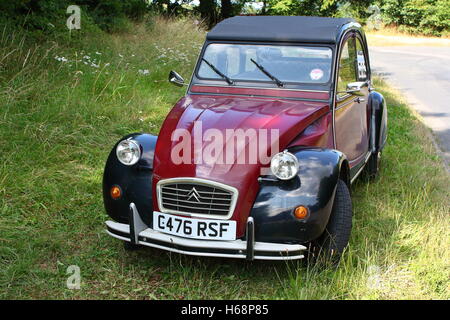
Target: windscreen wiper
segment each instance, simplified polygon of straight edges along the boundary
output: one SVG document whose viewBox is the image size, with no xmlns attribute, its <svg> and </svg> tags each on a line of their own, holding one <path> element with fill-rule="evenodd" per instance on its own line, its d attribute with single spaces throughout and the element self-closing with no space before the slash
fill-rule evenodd
<svg viewBox="0 0 450 320">
<path fill-rule="evenodd" d="M 213 71 L 224 79 L 229 85 L 233 85 L 234 83 L 231 79 L 220 71 L 212 64 L 205 59 L 203 57 L 202 59 Z"/>
<path fill-rule="evenodd" d="M 254 60 L 251 57 L 251 62 L 253 62 L 259 70 L 260 70 L 267 76 L 276 83 L 278 87 L 283 87 L 284 85 L 284 83 L 267 71 L 263 66 L 259 64 Z"/>
</svg>

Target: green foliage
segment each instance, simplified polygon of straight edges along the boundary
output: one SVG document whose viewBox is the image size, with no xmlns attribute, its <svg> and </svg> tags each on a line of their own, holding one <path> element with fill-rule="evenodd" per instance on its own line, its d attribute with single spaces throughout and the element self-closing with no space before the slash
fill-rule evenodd
<svg viewBox="0 0 450 320">
<path fill-rule="evenodd" d="M 94 1 L 90 0 L 78 0 L 77 3 L 85 8 L 92 16 L 99 27 L 110 32 L 125 31 L 129 30 L 128 18 L 139 21 L 141 20 L 147 11 L 148 7 L 146 0 L 129 0 L 125 1 L 121 0 L 98 0 Z"/>
<path fill-rule="evenodd" d="M 269 0 L 268 3 L 267 13 L 270 15 L 292 15 L 315 16 L 330 16 L 337 11 L 337 2 L 333 0 L 279 0 Z"/>
<path fill-rule="evenodd" d="M 366 1 L 354 0 L 269 0 L 267 10 L 268 14 L 275 15 L 307 15 L 345 17 L 351 17 L 362 23 L 367 23 L 370 28 L 377 28 L 382 19 L 385 24 L 392 24 L 398 26 L 401 30 L 413 33 L 419 33 L 429 35 L 444 35 L 449 33 L 450 27 L 450 0 L 368 0 Z"/>
<path fill-rule="evenodd" d="M 141 20 L 149 10 L 148 2 L 145 0 L 47 0 L 9 0 L 0 2 L 0 9 L 3 13 L 3 20 L 7 20 L 21 26 L 27 30 L 41 34 L 48 35 L 64 29 L 68 15 L 65 11 L 69 5 L 78 5 L 81 7 L 83 28 L 90 28 L 93 23 L 104 30 L 114 32 L 128 29 L 128 19 Z"/>
<path fill-rule="evenodd" d="M 450 0 L 297 0 L 265 0 L 265 9 L 255 9 L 256 0 L 200 0 L 196 7 L 188 0 L 37 0 L 9 0 L 0 2 L 0 10 L 3 14 L 1 20 L 7 19 L 18 25 L 39 34 L 47 35 L 63 29 L 67 18 L 66 9 L 71 4 L 80 5 L 85 16 L 83 22 L 83 26 L 95 25 L 103 30 L 111 32 L 129 31 L 130 27 L 128 20 L 141 21 L 148 14 L 153 12 L 167 16 L 185 16 L 194 12 L 199 14 L 203 23 L 208 29 L 224 18 L 242 13 L 253 14 L 263 14 L 276 15 L 294 15 L 317 16 L 351 17 L 362 23 L 367 24 L 369 29 L 376 28 L 382 20 L 385 24 L 398 26 L 401 31 L 439 36 L 449 34 L 450 26 Z"/>
<path fill-rule="evenodd" d="M 15 23 L 21 25 L 29 30 L 39 30 L 44 33 L 50 32 L 54 29 L 65 24 L 66 20 L 65 15 L 66 9 L 69 4 L 65 1 L 45 0 L 34 1 L 30 0 L 17 0 L 15 1 L 6 1 L 0 2 L 0 11 L 2 11 L 4 19 L 8 18 Z"/>
<path fill-rule="evenodd" d="M 400 30 L 412 33 L 419 33 L 429 35 L 436 35 L 436 36 L 448 34 L 450 27 L 450 0 L 384 0 L 382 8 L 383 18 L 386 24 L 393 24 L 399 26 Z"/>
</svg>

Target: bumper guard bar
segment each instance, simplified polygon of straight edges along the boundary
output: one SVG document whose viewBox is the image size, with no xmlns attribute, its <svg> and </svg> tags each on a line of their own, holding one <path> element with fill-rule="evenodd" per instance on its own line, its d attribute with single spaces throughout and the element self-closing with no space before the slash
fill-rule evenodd
<svg viewBox="0 0 450 320">
<path fill-rule="evenodd" d="M 134 244 L 147 246 L 183 254 L 198 256 L 204 256 L 234 258 L 238 258 L 250 260 L 292 260 L 304 258 L 302 251 L 306 250 L 306 247 L 298 244 L 292 244 L 257 242 L 255 240 L 255 226 L 253 218 L 249 217 L 247 221 L 246 236 L 246 240 L 221 241 L 201 240 L 192 239 L 175 236 L 155 231 L 147 226 L 142 220 L 134 203 L 131 203 L 129 207 L 129 218 L 130 224 L 119 223 L 112 221 L 106 221 L 107 233 L 113 237 L 124 241 L 128 241 Z"/>
</svg>

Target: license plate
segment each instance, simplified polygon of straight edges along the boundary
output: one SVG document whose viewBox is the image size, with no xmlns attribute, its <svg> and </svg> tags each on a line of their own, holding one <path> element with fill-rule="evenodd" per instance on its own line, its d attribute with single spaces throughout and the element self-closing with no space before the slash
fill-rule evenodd
<svg viewBox="0 0 450 320">
<path fill-rule="evenodd" d="M 161 232 L 184 237 L 207 240 L 236 240 L 236 221 L 206 219 L 186 218 L 157 212 L 153 212 L 153 229 Z"/>
</svg>

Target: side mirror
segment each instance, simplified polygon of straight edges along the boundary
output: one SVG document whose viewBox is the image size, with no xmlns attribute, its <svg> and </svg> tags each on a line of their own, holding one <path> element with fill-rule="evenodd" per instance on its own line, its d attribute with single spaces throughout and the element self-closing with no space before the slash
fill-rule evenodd
<svg viewBox="0 0 450 320">
<path fill-rule="evenodd" d="M 352 82 L 347 84 L 347 88 L 346 92 L 349 93 L 356 93 L 360 92 L 363 87 L 367 85 L 367 82 Z"/>
<path fill-rule="evenodd" d="M 176 72 L 172 70 L 171 72 L 170 70 L 168 81 L 169 79 L 169 82 L 177 86 L 181 87 L 184 85 L 185 85 L 183 77 L 182 77 Z"/>
</svg>

